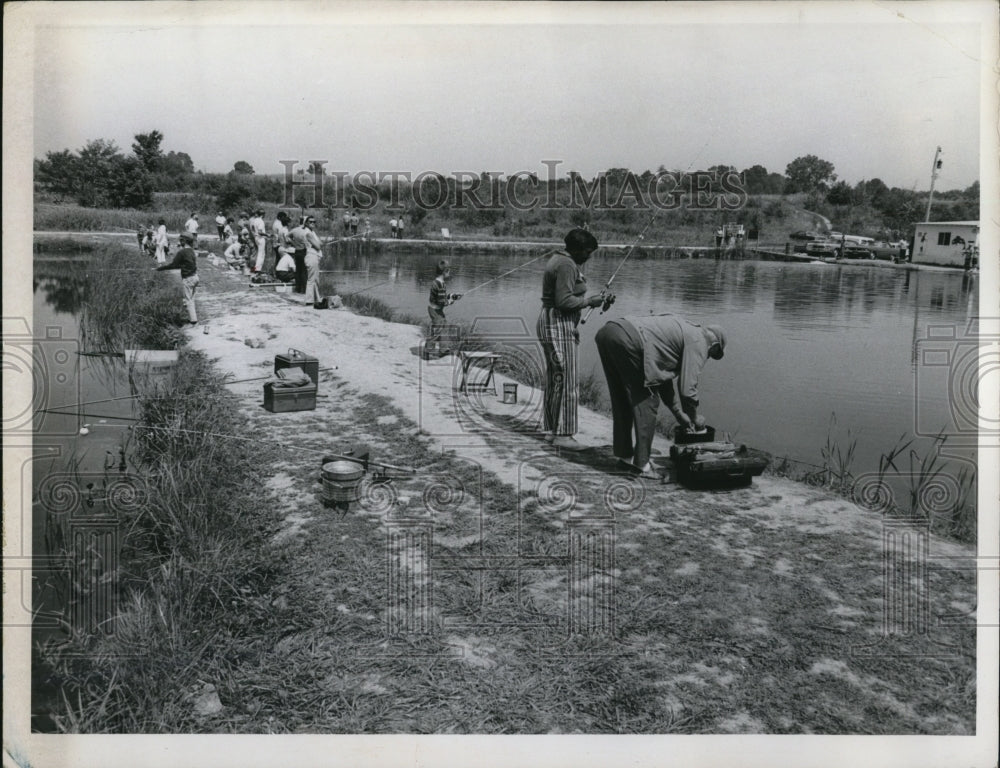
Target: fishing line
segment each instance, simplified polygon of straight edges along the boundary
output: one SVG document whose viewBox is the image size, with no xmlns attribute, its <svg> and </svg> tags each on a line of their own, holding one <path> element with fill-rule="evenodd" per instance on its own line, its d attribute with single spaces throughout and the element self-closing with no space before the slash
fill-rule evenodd
<svg viewBox="0 0 1000 768">
<path fill-rule="evenodd" d="M 548 255 L 548 253 L 544 253 L 512 269 L 464 291 L 463 297 L 472 292 L 523 268 L 535 262 Z"/>
<path fill-rule="evenodd" d="M 381 282 L 353 292 L 341 295 L 341 298 L 345 298 L 362 293 L 380 286 L 388 284 L 394 282 L 393 278 L 382 282 Z"/>
<path fill-rule="evenodd" d="M 92 401 L 87 401 L 53 406 L 43 409 L 37 409 L 38 412 L 50 412 L 55 413 L 62 412 L 57 409 L 74 408 L 95 404 L 100 404 L 132 399 L 147 396 L 146 393 L 136 393 L 136 394 Z M 225 386 L 240 383 L 270 379 L 274 379 L 274 374 L 269 374 L 261 376 L 229 381 L 224 380 L 219 383 Z M 319 368 L 318 371 L 323 372 L 338 370 L 337 366 Z M 200 397 L 201 395 L 178 396 L 181 397 Z M 152 397 L 153 400 L 158 400 L 163 398 Z"/>
<path fill-rule="evenodd" d="M 41 413 L 65 416 L 75 416 L 96 419 L 112 419 L 139 422 L 140 418 L 124 416 L 119 416 L 104 414 L 96 414 L 80 411 L 72 411 L 56 410 L 44 408 L 35 410 L 35 413 Z"/>
</svg>

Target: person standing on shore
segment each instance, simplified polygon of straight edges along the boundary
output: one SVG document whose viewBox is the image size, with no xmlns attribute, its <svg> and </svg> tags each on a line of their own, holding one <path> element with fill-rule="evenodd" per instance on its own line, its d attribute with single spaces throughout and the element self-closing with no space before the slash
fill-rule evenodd
<svg viewBox="0 0 1000 768">
<path fill-rule="evenodd" d="M 224 215 L 222 211 L 218 211 L 215 221 L 217 228 L 218 237 L 220 242 L 224 241 L 225 237 L 224 229 L 227 222 L 226 216 Z"/>
<path fill-rule="evenodd" d="M 404 227 L 405 227 L 404 218 L 401 214 L 397 221 L 397 239 L 403 239 Z"/>
<path fill-rule="evenodd" d="M 545 365 L 545 380 L 543 404 L 543 425 L 546 440 L 555 446 L 569 450 L 582 450 L 586 448 L 572 437 L 578 429 L 578 402 L 577 347 L 579 343 L 578 325 L 582 308 L 601 306 L 604 298 L 599 294 L 585 296 L 587 288 L 586 278 L 580 268 L 598 247 L 597 239 L 588 231 L 577 228 L 570 231 L 564 239 L 565 249 L 554 250 L 547 263 L 542 278 L 542 307 L 536 325 L 536 331 L 543 350 Z"/>
<path fill-rule="evenodd" d="M 350 234 L 351 216 L 349 211 L 345 210 L 342 218 L 343 226 L 343 233 L 345 237 Z"/>
<path fill-rule="evenodd" d="M 189 218 L 185 223 L 185 230 L 191 237 L 191 247 L 193 248 L 197 246 L 197 240 L 199 225 L 197 213 L 192 212 Z"/>
<path fill-rule="evenodd" d="M 455 294 L 448 294 L 447 285 L 451 278 L 450 264 L 445 260 L 440 260 L 436 268 L 436 277 L 432 284 L 430 291 L 428 309 L 431 325 L 430 332 L 425 343 L 425 349 L 429 354 L 432 350 L 435 355 L 440 355 L 440 340 L 447 322 L 444 312 L 444 308 L 455 302 L 459 297 Z"/>
<path fill-rule="evenodd" d="M 256 258 L 253 270 L 255 274 L 261 273 L 263 269 L 266 256 L 266 225 L 264 221 L 264 211 L 261 209 L 257 209 L 254 216 L 250 221 L 250 229 L 256 249 Z"/>
<path fill-rule="evenodd" d="M 158 223 L 158 227 L 154 238 L 155 254 L 157 264 L 164 264 L 166 261 L 166 254 L 169 243 L 165 221 L 162 217 Z"/>
<path fill-rule="evenodd" d="M 390 227 L 390 239 L 396 239 L 397 235 L 397 221 L 395 218 L 391 218 L 389 223 Z"/>
<path fill-rule="evenodd" d="M 228 217 L 223 231 L 224 241 L 228 246 L 238 241 L 237 240 L 233 227 L 233 221 L 232 217 Z"/>
<path fill-rule="evenodd" d="M 305 219 L 300 219 L 298 224 L 290 230 L 288 237 L 289 243 L 293 250 L 293 258 L 295 266 L 295 277 L 293 293 L 305 294 L 307 282 L 307 274 L 305 262 L 308 245 L 307 237 L 308 231 L 305 226 Z"/>
<path fill-rule="evenodd" d="M 283 211 L 279 211 L 275 219 L 272 224 L 272 250 L 276 266 L 283 254 L 282 249 L 287 246 L 288 222 L 288 215 Z"/>
<path fill-rule="evenodd" d="M 194 297 L 195 290 L 199 282 L 195 252 L 193 248 L 193 239 L 191 233 L 185 232 L 180 235 L 181 246 L 172 261 L 168 264 L 164 264 L 155 268 L 158 271 L 176 269 L 180 270 L 184 294 L 184 302 L 188 312 L 189 323 L 193 325 L 198 322 Z"/>
<path fill-rule="evenodd" d="M 360 218 L 356 210 L 351 213 L 350 222 L 350 233 L 352 237 L 357 234 Z"/>
<path fill-rule="evenodd" d="M 314 217 L 308 216 L 305 221 L 305 235 L 306 247 L 305 260 L 306 278 L 305 297 L 307 303 L 312 303 L 314 309 L 324 309 L 318 285 L 319 275 L 319 265 L 322 246 L 318 236 L 315 232 L 316 221 Z"/>
<path fill-rule="evenodd" d="M 722 359 L 726 344 L 725 334 L 719 326 L 698 326 L 670 313 L 646 316 L 632 316 L 608 321 L 596 334 L 596 343 L 607 382 L 613 417 L 613 450 L 616 457 L 635 471 L 645 474 L 653 472 L 650 457 L 660 399 L 668 406 L 681 428 L 689 431 L 701 425 L 703 420 L 698 415 L 698 382 L 706 361 Z"/>
</svg>

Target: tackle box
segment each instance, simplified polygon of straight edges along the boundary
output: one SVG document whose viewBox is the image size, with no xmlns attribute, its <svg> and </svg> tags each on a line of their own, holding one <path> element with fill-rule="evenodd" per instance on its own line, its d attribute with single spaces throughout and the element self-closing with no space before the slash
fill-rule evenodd
<svg viewBox="0 0 1000 768">
<path fill-rule="evenodd" d="M 722 490 L 745 487 L 752 483 L 752 478 L 761 474 L 770 462 L 766 457 L 742 445 L 738 446 L 733 445 L 731 451 L 722 450 L 708 451 L 699 449 L 698 444 L 681 448 L 677 446 L 671 448 L 671 457 L 677 482 L 691 490 Z M 722 444 L 712 443 L 717 447 Z"/>
<path fill-rule="evenodd" d="M 673 435 L 673 440 L 676 445 L 684 445 L 705 442 L 714 442 L 716 433 L 715 428 L 711 426 L 706 426 L 703 432 L 690 432 L 677 426 Z"/>
<path fill-rule="evenodd" d="M 315 410 L 316 406 L 317 388 L 315 384 L 298 387 L 287 387 L 275 386 L 273 382 L 266 382 L 264 386 L 264 406 L 267 410 L 275 413 L 296 411 Z"/>
<path fill-rule="evenodd" d="M 299 350 L 290 348 L 287 353 L 276 355 L 274 361 L 274 371 L 276 375 L 280 369 L 291 367 L 299 367 L 309 376 L 314 385 L 318 385 L 319 364 L 317 358 L 310 356 Z"/>
</svg>

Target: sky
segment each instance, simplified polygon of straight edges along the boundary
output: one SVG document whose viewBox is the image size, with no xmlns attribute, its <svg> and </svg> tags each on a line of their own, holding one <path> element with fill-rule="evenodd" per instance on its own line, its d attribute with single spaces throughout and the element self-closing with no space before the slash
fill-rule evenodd
<svg viewBox="0 0 1000 768">
<path fill-rule="evenodd" d="M 779 173 L 796 157 L 811 153 L 833 163 L 838 177 L 850 183 L 878 177 L 891 186 L 927 189 L 936 146 L 943 147 L 937 189 L 964 188 L 980 177 L 980 25 L 961 21 L 962 14 L 927 11 L 920 20 L 890 4 L 819 3 L 816 11 L 795 3 L 772 3 L 747 16 L 748 4 L 580 6 L 573 4 L 484 5 L 493 12 L 472 15 L 472 6 L 372 5 L 366 13 L 345 5 L 205 4 L 216 12 L 194 13 L 195 4 L 132 3 L 128 15 L 111 2 L 93 13 L 59 10 L 35 30 L 34 89 L 34 157 L 108 137 L 128 152 L 134 134 L 155 129 L 164 134 L 163 150 L 188 152 L 199 170 L 224 172 L 243 159 L 261 173 L 281 173 L 281 160 L 327 160 L 327 171 L 535 172 L 546 175 L 545 161 L 559 161 L 558 176 L 574 169 L 588 177 L 606 168 L 687 170 L 725 163 L 741 170 L 757 163 Z"/>
</svg>

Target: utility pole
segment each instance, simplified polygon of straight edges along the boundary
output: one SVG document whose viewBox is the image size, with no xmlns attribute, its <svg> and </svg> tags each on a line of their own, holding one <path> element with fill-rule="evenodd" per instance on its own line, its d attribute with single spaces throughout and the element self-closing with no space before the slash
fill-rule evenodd
<svg viewBox="0 0 1000 768">
<path fill-rule="evenodd" d="M 937 173 L 941 166 L 942 162 L 939 158 L 942 150 L 939 145 L 936 150 L 932 167 L 932 171 L 930 189 L 927 210 L 925 218 L 925 223 L 930 221 L 931 208 L 935 181 L 937 177 Z"/>
</svg>

